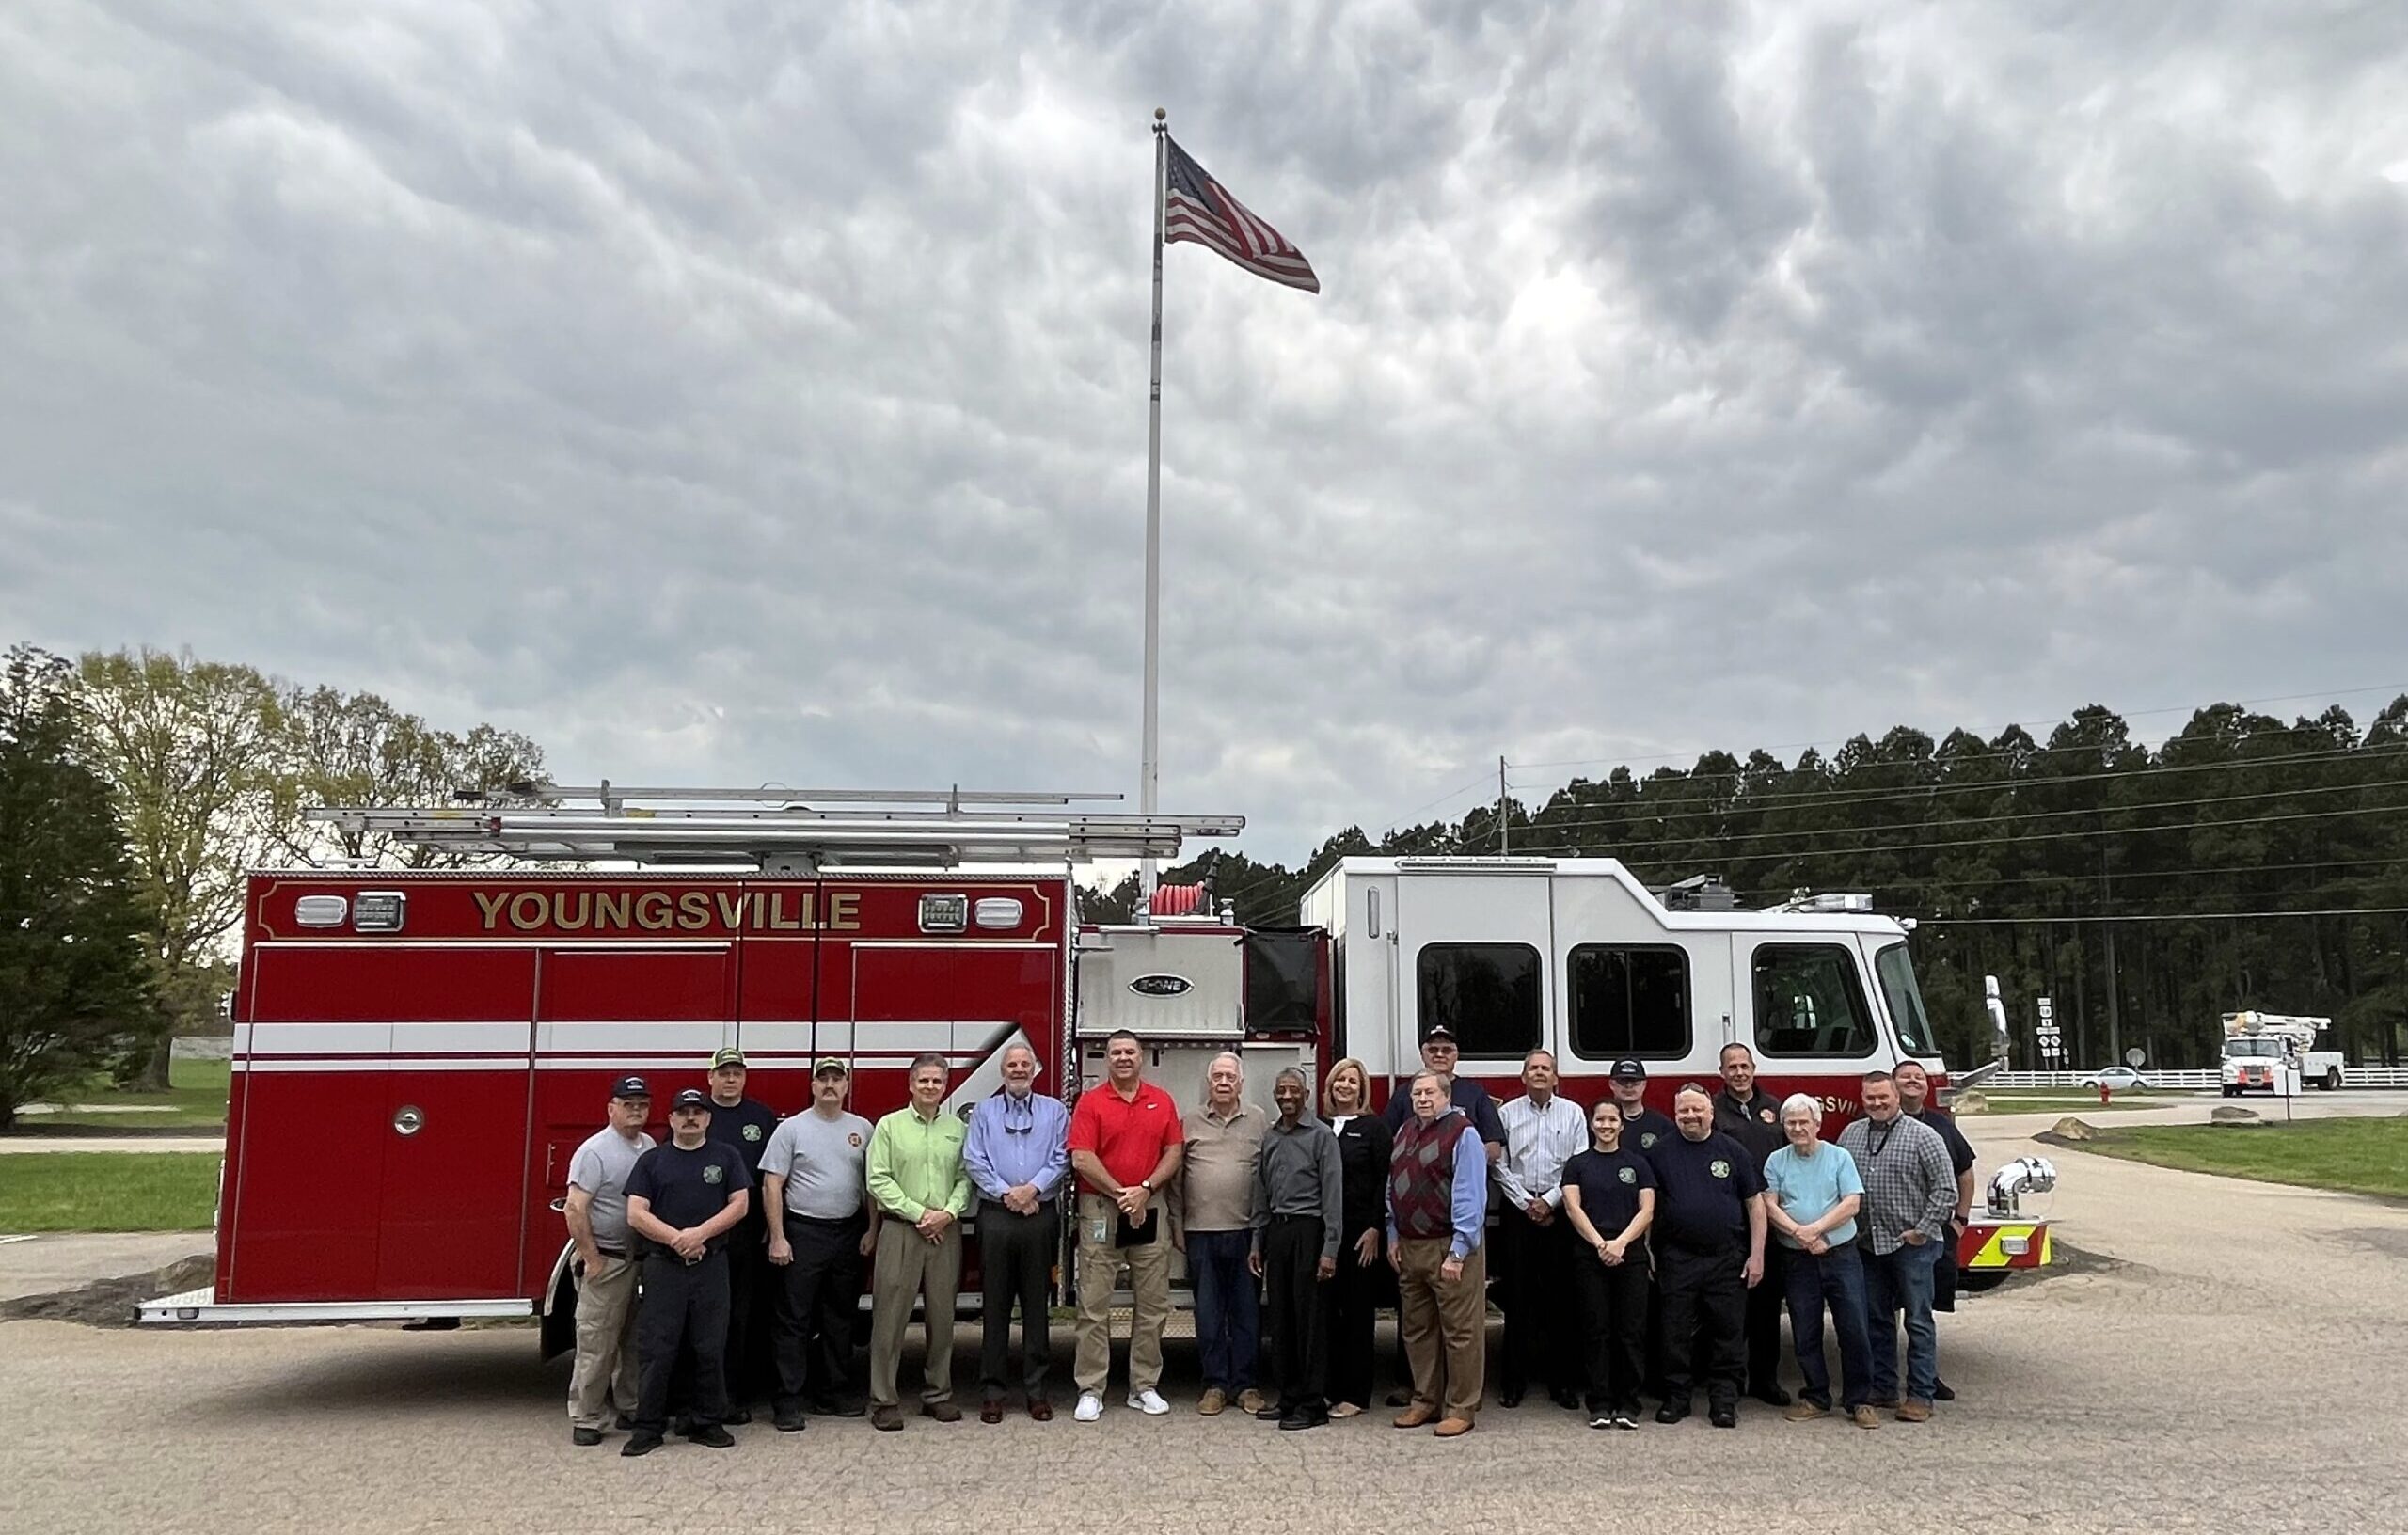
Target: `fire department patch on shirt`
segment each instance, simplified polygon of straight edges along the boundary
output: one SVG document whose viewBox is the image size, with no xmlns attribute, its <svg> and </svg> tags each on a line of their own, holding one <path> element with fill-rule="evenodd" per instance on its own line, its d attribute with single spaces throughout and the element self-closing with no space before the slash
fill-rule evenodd
<svg viewBox="0 0 2408 1535">
<path fill-rule="evenodd" d="M 854 1148 L 860 1148 L 863 1144 L 863 1136 L 856 1132 L 847 1134 L 846 1138 L 848 1146 Z"/>
<path fill-rule="evenodd" d="M 701 1169 L 702 1179 L 707 1184 L 718 1185 L 724 1179 L 724 1170 L 718 1163 L 710 1163 Z"/>
<path fill-rule="evenodd" d="M 1727 1160 L 1716 1159 L 1709 1163 L 1709 1174 L 1718 1179 L 1728 1179 L 1731 1175 L 1731 1165 Z"/>
<path fill-rule="evenodd" d="M 756 1123 L 748 1123 L 741 1127 L 742 1138 L 749 1142 L 757 1142 L 763 1139 L 762 1128 Z"/>
<path fill-rule="evenodd" d="M 1624 1166 L 1618 1170 L 1619 1180 L 1624 1184 L 1633 1184 L 1636 1180 L 1635 1170 L 1628 1166 Z"/>
</svg>

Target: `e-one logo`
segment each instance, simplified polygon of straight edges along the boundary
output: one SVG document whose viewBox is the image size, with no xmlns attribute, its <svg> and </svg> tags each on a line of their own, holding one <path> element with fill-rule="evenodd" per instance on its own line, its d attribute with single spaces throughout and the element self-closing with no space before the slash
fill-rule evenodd
<svg viewBox="0 0 2408 1535">
<path fill-rule="evenodd" d="M 1192 989 L 1192 983 L 1185 977 L 1174 974 L 1149 974 L 1134 978 L 1129 984 L 1129 989 L 1138 995 L 1160 998 L 1166 998 L 1180 995 Z"/>
</svg>

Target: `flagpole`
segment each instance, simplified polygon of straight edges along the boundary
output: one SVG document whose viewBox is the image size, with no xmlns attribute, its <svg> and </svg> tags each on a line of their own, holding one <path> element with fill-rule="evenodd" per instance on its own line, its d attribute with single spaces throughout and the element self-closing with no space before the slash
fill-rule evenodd
<svg viewBox="0 0 2408 1535">
<path fill-rule="evenodd" d="M 1152 259 L 1152 299 L 1145 562 L 1144 681 L 1140 809 L 1149 819 L 1158 811 L 1159 743 L 1160 558 L 1161 514 L 1160 507 L 1163 276 L 1166 195 L 1166 109 L 1156 108 L 1152 129 L 1156 145 Z M 1141 892 L 1149 900 L 1157 882 L 1156 859 L 1148 855 L 1141 863 Z"/>
</svg>

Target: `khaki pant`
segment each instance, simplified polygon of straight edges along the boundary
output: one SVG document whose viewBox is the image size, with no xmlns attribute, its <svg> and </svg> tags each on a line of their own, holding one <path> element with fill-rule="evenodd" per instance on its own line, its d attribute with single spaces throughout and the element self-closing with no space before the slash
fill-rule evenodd
<svg viewBox="0 0 2408 1535">
<path fill-rule="evenodd" d="M 938 1242 L 930 1243 L 911 1224 L 890 1215 L 879 1226 L 871 1287 L 873 1306 L 869 1362 L 870 1400 L 877 1405 L 897 1405 L 897 1375 L 904 1337 L 914 1299 L 924 1299 L 927 1348 L 922 1400 L 933 1403 L 952 1397 L 953 1336 L 962 1253 L 960 1222 L 948 1223 Z"/>
<path fill-rule="evenodd" d="M 578 1281 L 574 1364 L 567 1407 L 573 1426 L 598 1429 L 611 1426 L 603 1410 L 607 1392 L 617 1413 L 632 1415 L 637 1411 L 640 1385 L 635 1306 L 639 1264 L 631 1258 L 604 1257 L 598 1269 L 585 1273 Z"/>
<path fill-rule="evenodd" d="M 1451 1245 L 1449 1238 L 1406 1239 L 1399 1242 L 1400 1323 L 1413 1377 L 1415 1404 L 1443 1410 L 1445 1417 L 1473 1419 L 1483 1395 L 1486 1306 L 1484 1246 L 1467 1255 L 1459 1279 L 1449 1283 L 1439 1272 Z"/>
<path fill-rule="evenodd" d="M 1133 1306 L 1128 1375 L 1132 1393 L 1159 1387 L 1162 1366 L 1162 1336 L 1170 1310 L 1168 1214 L 1154 1203 L 1154 1240 L 1148 1245 L 1118 1249 L 1111 1242 L 1119 1211 L 1111 1199 L 1097 1195 L 1082 1194 L 1077 1198 L 1077 1328 L 1074 1377 L 1080 1392 L 1102 1392 L 1108 1382 L 1111 1359 L 1111 1303 L 1117 1269 L 1125 1262 L 1130 1270 Z"/>
</svg>

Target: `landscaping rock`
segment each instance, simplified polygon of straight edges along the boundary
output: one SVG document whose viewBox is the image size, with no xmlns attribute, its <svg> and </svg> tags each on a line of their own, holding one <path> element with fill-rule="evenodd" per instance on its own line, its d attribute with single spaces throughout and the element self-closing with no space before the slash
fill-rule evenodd
<svg viewBox="0 0 2408 1535">
<path fill-rule="evenodd" d="M 1969 1091 L 1958 1095 L 1953 1100 L 1952 1110 L 1957 1114 L 1978 1114 L 1989 1112 L 1990 1106 L 1986 1097 L 1978 1092 Z"/>
<path fill-rule="evenodd" d="M 2245 1107 L 2226 1104 L 2211 1109 L 2210 1123 L 2230 1128 L 2260 1128 L 2270 1123 L 2253 1110 Z"/>
<path fill-rule="evenodd" d="M 2098 1130 L 2078 1117 L 2068 1116 L 2060 1119 L 2048 1133 L 2059 1140 L 2067 1142 L 2089 1142 L 2098 1140 L 2099 1136 Z"/>
</svg>

